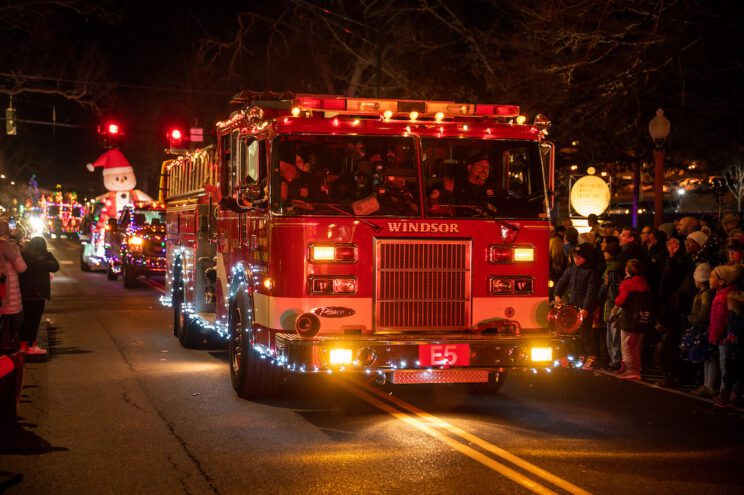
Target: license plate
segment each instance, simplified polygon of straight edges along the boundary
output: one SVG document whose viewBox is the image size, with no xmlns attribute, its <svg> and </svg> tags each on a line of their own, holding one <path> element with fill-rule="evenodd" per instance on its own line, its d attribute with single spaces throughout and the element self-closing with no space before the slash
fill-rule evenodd
<svg viewBox="0 0 744 495">
<path fill-rule="evenodd" d="M 468 366 L 470 363 L 470 353 L 469 344 L 428 344 L 419 346 L 419 366 Z"/>
</svg>

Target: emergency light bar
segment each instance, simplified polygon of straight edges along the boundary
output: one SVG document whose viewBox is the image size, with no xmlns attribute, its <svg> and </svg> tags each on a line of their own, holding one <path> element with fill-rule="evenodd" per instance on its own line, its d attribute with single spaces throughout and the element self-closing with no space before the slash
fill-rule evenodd
<svg viewBox="0 0 744 495">
<path fill-rule="evenodd" d="M 409 117 L 416 115 L 412 120 L 423 118 L 435 118 L 440 121 L 442 117 L 436 118 L 438 113 L 448 118 L 460 117 L 489 117 L 512 118 L 519 116 L 519 106 L 513 105 L 481 104 L 458 103 L 449 101 L 399 100 L 392 99 L 352 98 L 328 95 L 298 95 L 291 101 L 292 115 L 298 115 L 303 112 L 321 110 L 336 114 L 344 114 L 382 116 L 387 120 L 395 116 Z"/>
</svg>

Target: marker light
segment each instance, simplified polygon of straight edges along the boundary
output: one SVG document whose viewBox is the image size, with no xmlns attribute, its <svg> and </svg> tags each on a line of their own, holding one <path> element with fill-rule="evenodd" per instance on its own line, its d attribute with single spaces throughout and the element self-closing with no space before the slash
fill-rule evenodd
<svg viewBox="0 0 744 495">
<path fill-rule="evenodd" d="M 515 247 L 511 245 L 491 245 L 489 251 L 489 262 L 494 263 L 525 262 L 530 262 L 534 261 L 534 248 L 530 246 Z"/>
<path fill-rule="evenodd" d="M 262 284 L 267 290 L 271 290 L 273 287 L 273 279 L 269 278 L 265 278 L 267 279 L 264 279 Z"/>
<path fill-rule="evenodd" d="M 534 248 L 530 247 L 525 247 L 521 248 L 514 248 L 514 262 L 529 262 L 534 261 Z"/>
<path fill-rule="evenodd" d="M 301 111 L 299 107 L 293 107 L 291 111 L 291 112 L 294 117 L 298 117 Z"/>
<path fill-rule="evenodd" d="M 322 262 L 331 263 L 352 263 L 356 261 L 358 256 L 357 244 L 338 244 L 334 245 L 309 245 L 309 262 L 314 263 Z"/>
<path fill-rule="evenodd" d="M 435 115 L 435 119 L 437 122 L 441 122 L 444 118 L 444 116 L 445 116 L 443 112 L 437 112 Z"/>
<path fill-rule="evenodd" d="M 409 113 L 409 118 L 411 121 L 415 121 L 417 120 L 419 116 L 419 112 L 415 111 L 413 111 Z"/>
<path fill-rule="evenodd" d="M 107 131 L 109 135 L 118 135 L 120 130 L 119 126 L 118 125 L 114 123 L 110 123 L 107 127 Z"/>
<path fill-rule="evenodd" d="M 386 121 L 391 119 L 393 115 L 393 112 L 390 110 L 386 110 L 383 114 L 383 116 Z"/>
<path fill-rule="evenodd" d="M 330 350 L 330 365 L 350 365 L 352 362 L 352 349 L 347 349 L 338 348 Z"/>
<path fill-rule="evenodd" d="M 516 119 L 517 124 L 519 124 L 521 125 L 525 123 L 526 119 L 526 117 L 522 115 L 519 115 Z"/>
<path fill-rule="evenodd" d="M 552 355 L 552 347 L 532 347 L 531 350 L 531 362 L 550 362 L 553 360 Z"/>
</svg>

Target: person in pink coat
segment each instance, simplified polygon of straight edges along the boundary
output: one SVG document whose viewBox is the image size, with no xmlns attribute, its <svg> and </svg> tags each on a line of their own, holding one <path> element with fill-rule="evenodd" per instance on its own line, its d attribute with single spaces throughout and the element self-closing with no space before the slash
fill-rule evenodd
<svg viewBox="0 0 744 495">
<path fill-rule="evenodd" d="M 20 345 L 20 332 L 23 316 L 22 300 L 18 274 L 26 271 L 27 267 L 16 241 L 12 239 L 7 219 L 3 218 L 0 221 L 0 272 L 6 276 L 6 290 L 0 308 L 0 329 L 5 335 L 4 341 L 9 342 L 11 349 L 16 352 Z"/>
</svg>

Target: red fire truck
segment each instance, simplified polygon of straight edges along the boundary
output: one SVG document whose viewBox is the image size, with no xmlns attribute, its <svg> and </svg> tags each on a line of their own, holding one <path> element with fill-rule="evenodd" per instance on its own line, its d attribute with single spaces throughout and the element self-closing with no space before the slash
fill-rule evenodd
<svg viewBox="0 0 744 495">
<path fill-rule="evenodd" d="M 549 198 L 552 187 L 553 147 L 544 140 L 549 122 L 542 116 L 526 125 L 517 106 L 312 95 L 241 92 L 232 99 L 240 108 L 217 126 L 218 145 L 164 162 L 161 191 L 167 206 L 167 266 L 165 303 L 174 308 L 174 332 L 184 346 L 197 345 L 210 331 L 227 340 L 232 384 L 240 397 L 253 398 L 275 394 L 282 377 L 296 373 L 361 373 L 397 384 L 426 383 L 471 383 L 476 391 L 495 392 L 500 388 L 509 369 L 549 369 L 566 357 L 577 326 L 570 308 L 552 313 L 548 297 Z"/>
</svg>

